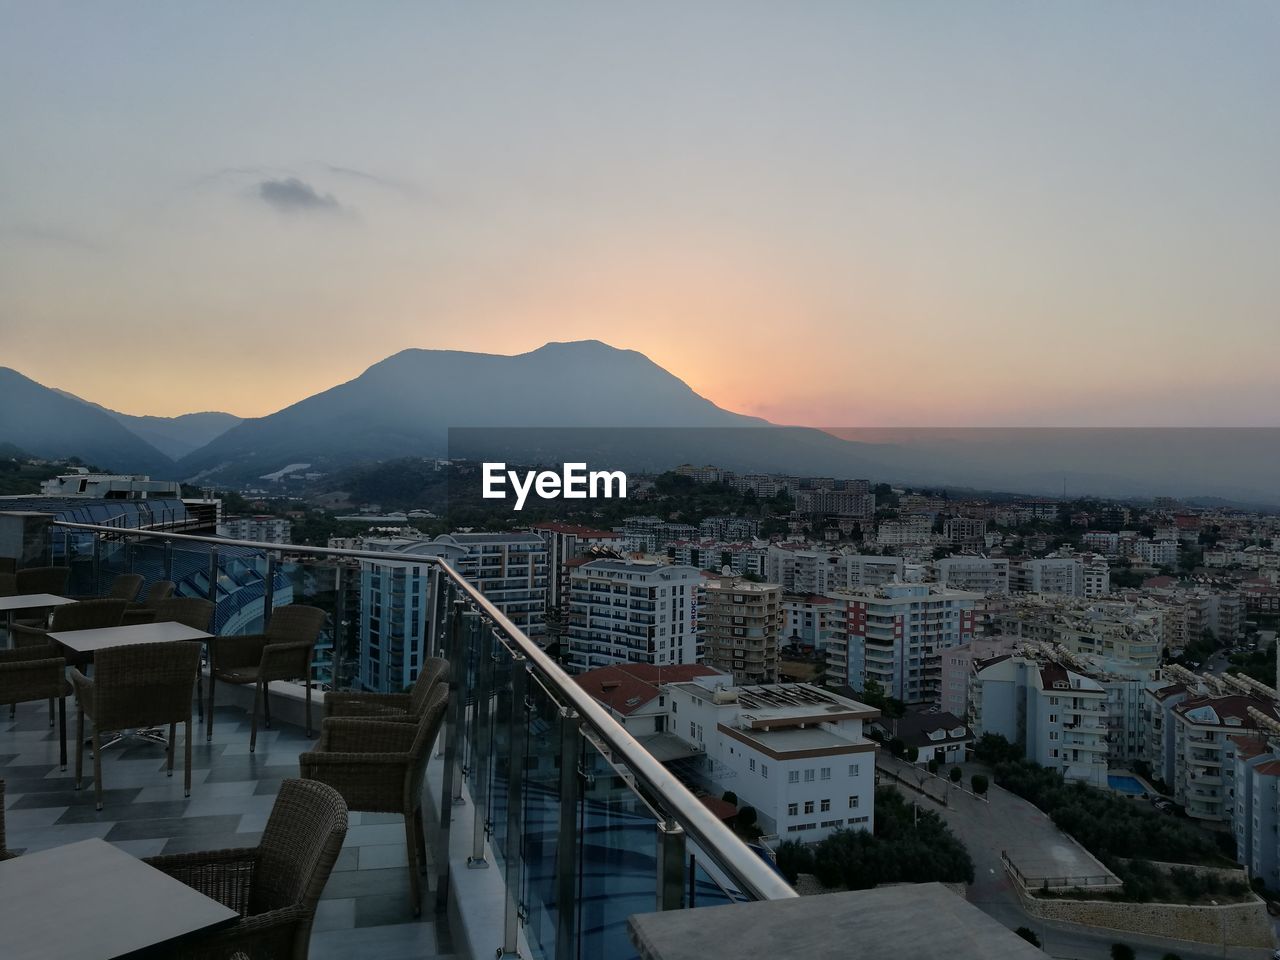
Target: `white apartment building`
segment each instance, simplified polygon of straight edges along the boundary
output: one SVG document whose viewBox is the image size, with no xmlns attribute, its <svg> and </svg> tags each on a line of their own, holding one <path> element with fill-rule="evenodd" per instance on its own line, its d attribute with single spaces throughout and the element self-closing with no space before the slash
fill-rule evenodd
<svg viewBox="0 0 1280 960">
<path fill-rule="evenodd" d="M 437 536 L 433 543 L 443 548 L 459 548 L 463 553 L 454 563 L 459 572 L 474 585 L 517 626 L 536 641 L 545 635 L 545 618 L 549 580 L 547 544 L 533 532 L 508 532 L 491 533 L 454 533 Z"/>
<path fill-rule="evenodd" d="M 982 519 L 969 517 L 949 517 L 944 521 L 943 536 L 954 545 L 962 545 L 983 544 L 986 532 L 986 521 Z"/>
<path fill-rule="evenodd" d="M 1007 608 L 993 614 L 992 621 L 996 632 L 1061 646 L 1071 654 L 1096 656 L 1109 661 L 1128 661 L 1137 668 L 1154 669 L 1159 667 L 1164 640 L 1163 610 L 1152 601 L 1084 600 L 1053 594 L 1029 594 L 1014 598 Z"/>
<path fill-rule="evenodd" d="M 567 600 L 570 563 L 594 550 L 622 552 L 625 547 L 624 537 L 620 533 L 559 522 L 547 522 L 534 525 L 533 530 L 546 544 L 549 573 L 547 585 L 547 608 L 560 608 Z"/>
<path fill-rule="evenodd" d="M 1084 566 L 1081 561 L 1070 557 L 1047 557 L 1027 560 L 1016 565 L 1011 579 L 1014 592 L 1059 594 L 1068 596 L 1081 597 L 1085 595 Z"/>
<path fill-rule="evenodd" d="M 808 684 L 780 684 L 732 687 L 713 676 L 664 685 L 670 710 L 668 729 L 703 755 L 703 777 L 714 791 L 733 790 L 740 804 L 755 807 L 762 830 L 782 838 L 814 843 L 840 828 L 871 829 L 874 823 L 875 743 L 864 735 L 864 725 L 879 716 L 879 710 Z"/>
<path fill-rule="evenodd" d="M 932 519 L 927 516 L 906 516 L 899 519 L 882 521 L 877 528 L 876 542 L 882 546 L 895 547 L 926 543 L 930 540 L 932 533 Z"/>
<path fill-rule="evenodd" d="M 942 558 L 936 562 L 937 580 L 946 587 L 986 594 L 1008 594 L 1010 587 L 1010 568 L 1008 559 L 960 555 Z"/>
<path fill-rule="evenodd" d="M 891 583 L 876 587 L 833 591 L 830 595 L 843 603 L 845 609 L 842 641 L 846 660 L 846 682 L 855 690 L 863 690 L 868 680 L 875 680 L 887 695 L 911 704 L 936 704 L 941 692 L 942 655 L 944 650 L 968 642 L 975 634 L 975 603 L 983 597 L 977 593 L 950 589 L 938 584 Z"/>
<path fill-rule="evenodd" d="M 941 688 L 939 703 L 941 710 L 960 718 L 969 717 L 969 687 L 975 661 L 987 660 L 1003 654 L 1012 654 L 1021 641 L 1016 638 L 999 636 L 975 636 L 968 642 L 946 649 L 942 655 Z"/>
<path fill-rule="evenodd" d="M 1145 563 L 1155 567 L 1166 566 L 1175 566 L 1178 561 L 1178 542 L 1174 540 L 1156 541 L 1144 539 L 1138 539 L 1135 544 L 1135 555 Z"/>
<path fill-rule="evenodd" d="M 830 597 L 814 594 L 801 595 L 793 594 L 783 594 L 781 602 L 783 617 L 783 628 L 781 638 L 782 644 L 800 646 L 820 652 L 828 648 L 838 623 L 842 623 L 842 616 L 832 616 L 840 612 L 840 605 Z M 844 682 L 842 672 L 840 683 Z"/>
<path fill-rule="evenodd" d="M 696 628 L 700 573 L 696 567 L 647 561 L 603 559 L 590 561 L 574 568 L 570 575 L 567 639 L 568 668 L 574 673 L 619 663 L 685 664 L 698 661 Z"/>
<path fill-rule="evenodd" d="M 1002 655 L 990 660 L 975 662 L 970 689 L 970 722 L 977 737 L 987 733 L 999 734 L 1022 748 L 1026 757 L 1042 765 L 1059 770 L 1065 778 L 1103 787 L 1107 787 L 1108 752 L 1106 716 L 1107 692 L 1097 680 L 1053 662 L 1045 662 L 1022 655 Z"/>
<path fill-rule="evenodd" d="M 905 564 L 901 557 L 847 553 L 842 551 L 814 549 L 800 546 L 771 544 L 767 549 L 763 576 L 770 582 L 779 584 L 786 593 L 805 594 L 824 594 L 835 589 L 873 586 L 904 578 Z"/>
<path fill-rule="evenodd" d="M 285 544 L 292 543 L 291 523 L 289 519 L 266 515 L 257 515 L 249 517 L 229 517 L 219 521 L 216 528 L 218 536 L 230 539 Z"/>
</svg>

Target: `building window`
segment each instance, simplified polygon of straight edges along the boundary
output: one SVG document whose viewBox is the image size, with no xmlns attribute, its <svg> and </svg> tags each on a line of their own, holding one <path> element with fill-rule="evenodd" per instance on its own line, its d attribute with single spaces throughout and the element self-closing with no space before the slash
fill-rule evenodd
<svg viewBox="0 0 1280 960">
<path fill-rule="evenodd" d="M 750 758 L 749 761 L 749 770 L 754 772 L 756 768 L 756 762 L 754 758 Z"/>
<path fill-rule="evenodd" d="M 809 768 L 804 771 L 804 782 L 813 782 L 815 779 L 815 771 L 813 768 Z"/>
<path fill-rule="evenodd" d="M 793 817 L 798 815 L 798 803 L 789 803 L 787 807 L 787 815 Z"/>
<path fill-rule="evenodd" d="M 792 784 L 796 784 L 800 782 L 800 772 L 797 770 L 792 770 L 788 772 L 788 782 Z"/>
<path fill-rule="evenodd" d="M 828 799 L 822 799 L 820 802 L 820 812 L 829 812 L 831 808 L 831 801 Z"/>
<path fill-rule="evenodd" d="M 768 778 L 768 768 L 767 764 L 761 763 L 761 773 L 763 778 Z"/>
<path fill-rule="evenodd" d="M 858 808 L 859 804 L 859 796 L 853 795 L 848 797 L 848 805 L 850 809 L 854 809 Z"/>
<path fill-rule="evenodd" d="M 855 777 L 859 776 L 859 764 L 849 764 L 849 777 Z"/>
<path fill-rule="evenodd" d="M 814 813 L 814 801 L 806 801 L 804 804 L 804 814 L 810 814 Z"/>
<path fill-rule="evenodd" d="M 831 767 L 824 767 L 820 769 L 820 779 L 825 781 L 831 779 Z"/>
</svg>

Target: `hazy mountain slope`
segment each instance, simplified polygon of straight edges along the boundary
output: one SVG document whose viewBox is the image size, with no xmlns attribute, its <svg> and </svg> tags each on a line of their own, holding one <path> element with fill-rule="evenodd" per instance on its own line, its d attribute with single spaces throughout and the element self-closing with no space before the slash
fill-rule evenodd
<svg viewBox="0 0 1280 960">
<path fill-rule="evenodd" d="M 76 457 L 105 469 L 147 473 L 157 478 L 169 479 L 175 475 L 173 461 L 101 410 L 42 385 L 9 368 L 0 367 L 0 442 L 10 443 L 37 457 L 54 458 Z"/>
<path fill-rule="evenodd" d="M 226 431 L 242 422 L 242 418 L 223 412 L 199 412 L 170 417 L 128 415 L 90 401 L 64 390 L 54 388 L 56 392 L 106 413 L 139 437 L 175 461 L 201 448 Z"/>
</svg>

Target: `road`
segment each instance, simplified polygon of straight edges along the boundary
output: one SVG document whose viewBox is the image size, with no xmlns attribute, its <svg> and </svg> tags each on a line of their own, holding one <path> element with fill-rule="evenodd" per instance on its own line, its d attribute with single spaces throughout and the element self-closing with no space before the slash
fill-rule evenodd
<svg viewBox="0 0 1280 960">
<path fill-rule="evenodd" d="M 1225 953 L 1220 947 L 1138 936 L 1095 928 L 1082 928 L 1072 925 L 1058 926 L 1027 915 L 1000 860 L 1001 850 L 1008 850 L 1016 862 L 1018 851 L 1038 846 L 1044 852 L 1040 860 L 1076 864 L 1094 862 L 1092 858 L 1052 824 L 1048 817 L 1033 805 L 993 785 L 990 804 L 953 789 L 946 809 L 901 784 L 888 781 L 889 785 L 940 815 L 967 847 L 974 862 L 975 882 L 969 886 L 967 899 L 1011 930 L 1026 925 L 1037 933 L 1047 954 L 1063 960 L 1109 960 L 1111 944 L 1122 941 L 1133 947 L 1138 960 L 1160 960 L 1172 952 L 1183 960 L 1211 960 L 1224 957 L 1270 960 L 1270 951 L 1230 949 Z"/>
</svg>

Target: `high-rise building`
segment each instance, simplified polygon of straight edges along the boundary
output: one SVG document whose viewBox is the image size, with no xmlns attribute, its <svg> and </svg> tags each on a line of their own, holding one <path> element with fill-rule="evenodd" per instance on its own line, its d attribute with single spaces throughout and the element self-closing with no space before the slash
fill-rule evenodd
<svg viewBox="0 0 1280 960">
<path fill-rule="evenodd" d="M 736 684 L 774 683 L 778 680 L 779 641 L 783 620 L 781 602 L 782 592 L 779 586 L 729 578 L 707 581 L 703 588 L 704 605 L 698 615 L 705 662 L 732 675 Z"/>
<path fill-rule="evenodd" d="M 975 631 L 975 603 L 982 597 L 978 593 L 956 590 L 936 584 L 889 583 L 877 587 L 834 591 L 831 595 L 845 605 L 844 640 L 848 684 L 855 690 L 863 691 L 867 682 L 873 679 L 887 695 L 911 703 L 937 703 L 940 695 L 943 650 L 970 641 Z"/>
<path fill-rule="evenodd" d="M 625 545 L 624 537 L 619 533 L 559 522 L 547 522 L 533 525 L 533 531 L 546 543 L 548 555 L 547 607 L 559 610 L 567 601 L 571 562 L 595 551 L 623 552 Z"/>
<path fill-rule="evenodd" d="M 695 628 L 700 571 L 691 566 L 632 560 L 602 559 L 585 562 L 571 570 L 566 652 L 569 668 L 576 672 L 617 663 L 679 664 L 697 662 L 698 648 Z"/>
<path fill-rule="evenodd" d="M 991 558 L 975 556 L 948 556 L 937 561 L 937 580 L 946 587 L 986 594 L 1004 594 L 1009 592 L 1010 582 L 1009 560 L 1002 558 Z"/>
</svg>

